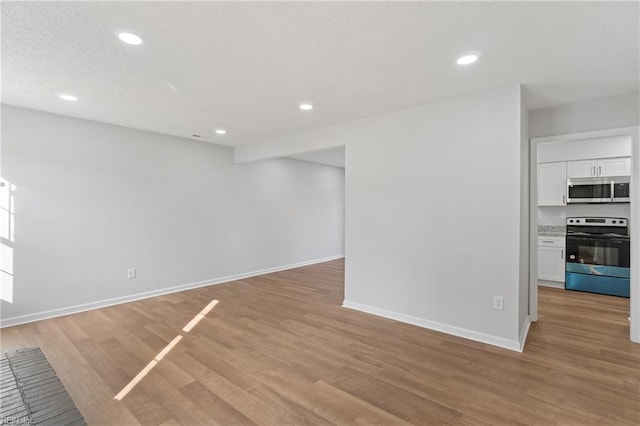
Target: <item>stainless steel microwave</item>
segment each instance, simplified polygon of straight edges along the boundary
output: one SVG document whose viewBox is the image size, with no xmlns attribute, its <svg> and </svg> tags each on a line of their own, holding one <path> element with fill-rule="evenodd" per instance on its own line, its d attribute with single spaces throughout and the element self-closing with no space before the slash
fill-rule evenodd
<svg viewBox="0 0 640 426">
<path fill-rule="evenodd" d="M 579 178 L 567 179 L 567 203 L 630 203 L 630 179 L 627 175 L 623 177 L 599 178 Z"/>
</svg>

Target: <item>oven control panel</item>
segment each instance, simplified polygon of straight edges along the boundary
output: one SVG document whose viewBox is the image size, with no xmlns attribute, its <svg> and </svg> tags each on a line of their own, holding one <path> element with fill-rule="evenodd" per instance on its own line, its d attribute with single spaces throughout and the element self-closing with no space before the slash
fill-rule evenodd
<svg viewBox="0 0 640 426">
<path fill-rule="evenodd" d="M 566 219 L 566 224 L 569 225 L 594 226 L 608 226 L 623 227 L 627 227 L 628 221 L 627 219 L 623 218 L 597 217 L 573 217 Z"/>
</svg>

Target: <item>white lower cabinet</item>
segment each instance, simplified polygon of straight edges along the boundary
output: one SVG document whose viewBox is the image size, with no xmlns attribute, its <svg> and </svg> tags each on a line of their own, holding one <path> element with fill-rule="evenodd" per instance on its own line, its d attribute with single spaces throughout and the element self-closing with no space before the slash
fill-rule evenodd
<svg viewBox="0 0 640 426">
<path fill-rule="evenodd" d="M 565 279 L 565 237 L 546 237 L 540 236 L 538 239 L 538 279 L 558 283 L 564 283 Z M 561 287 L 557 283 L 555 286 Z"/>
</svg>

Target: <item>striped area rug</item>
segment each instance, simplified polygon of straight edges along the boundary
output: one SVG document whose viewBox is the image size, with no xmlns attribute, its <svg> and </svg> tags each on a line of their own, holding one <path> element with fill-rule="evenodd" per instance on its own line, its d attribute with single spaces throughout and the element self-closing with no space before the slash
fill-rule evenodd
<svg viewBox="0 0 640 426">
<path fill-rule="evenodd" d="M 6 353 L 0 360 L 0 424 L 27 425 L 31 424 L 44 425 L 85 425 L 86 423 L 51 366 L 42 352 L 39 348 L 28 348 L 19 350 L 13 353 Z"/>
</svg>

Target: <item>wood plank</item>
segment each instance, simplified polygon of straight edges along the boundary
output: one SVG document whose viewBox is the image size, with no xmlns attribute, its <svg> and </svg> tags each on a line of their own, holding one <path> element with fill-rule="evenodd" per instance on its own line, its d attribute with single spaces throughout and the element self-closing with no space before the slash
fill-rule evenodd
<svg viewBox="0 0 640 426">
<path fill-rule="evenodd" d="M 7 351 L 26 346 L 41 346 L 88 424 L 235 424 L 336 424 L 340 425 L 445 424 L 466 425 L 525 424 L 640 425 L 640 346 L 629 342 L 628 299 L 545 288 L 539 290 L 539 322 L 532 325 L 524 353 L 518 353 L 342 308 L 344 261 L 340 260 L 168 295 L 2 330 L 2 349 Z M 177 336 L 183 337 L 120 402 L 112 398 Z M 213 299 L 220 301 L 189 333 L 181 329 Z"/>
</svg>

